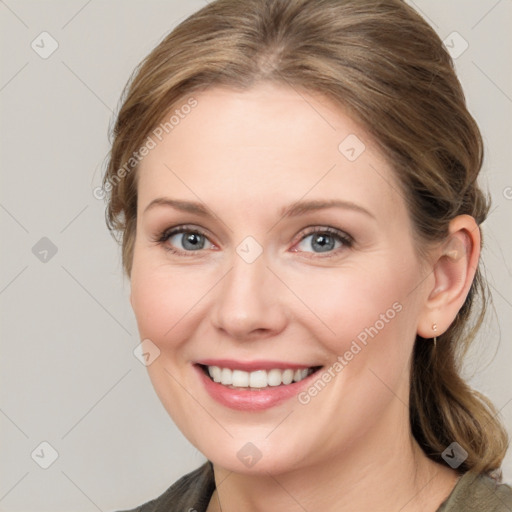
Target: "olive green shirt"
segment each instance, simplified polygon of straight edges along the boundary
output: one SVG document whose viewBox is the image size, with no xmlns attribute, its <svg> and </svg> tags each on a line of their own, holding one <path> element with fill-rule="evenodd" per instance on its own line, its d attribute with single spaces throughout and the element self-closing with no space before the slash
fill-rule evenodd
<svg viewBox="0 0 512 512">
<path fill-rule="evenodd" d="M 512 488 L 505 484 L 499 484 L 488 476 L 468 472 L 461 476 L 448 498 L 441 505 L 437 512 L 512 512 Z M 215 488 L 213 465 L 208 461 L 202 466 L 181 478 L 170 487 L 159 497 L 145 504 L 126 512 L 206 512 L 211 497 Z"/>
</svg>

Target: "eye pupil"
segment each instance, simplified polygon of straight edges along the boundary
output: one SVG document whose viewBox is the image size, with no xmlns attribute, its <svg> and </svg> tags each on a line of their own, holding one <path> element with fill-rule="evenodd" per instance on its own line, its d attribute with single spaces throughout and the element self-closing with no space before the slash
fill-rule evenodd
<svg viewBox="0 0 512 512">
<path fill-rule="evenodd" d="M 205 241 L 203 236 L 197 233 L 188 233 L 183 236 L 183 248 L 191 250 L 201 249 L 204 247 Z"/>
<path fill-rule="evenodd" d="M 333 249 L 335 245 L 335 241 L 333 237 L 327 234 L 317 234 L 312 240 L 312 248 L 318 252 L 325 252 Z"/>
</svg>

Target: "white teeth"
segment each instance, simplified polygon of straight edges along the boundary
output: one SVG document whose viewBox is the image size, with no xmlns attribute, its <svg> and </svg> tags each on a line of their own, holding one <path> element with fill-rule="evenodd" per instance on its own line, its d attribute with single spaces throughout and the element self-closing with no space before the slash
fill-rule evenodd
<svg viewBox="0 0 512 512">
<path fill-rule="evenodd" d="M 225 384 L 228 385 L 232 384 L 232 370 L 228 368 L 223 368 L 221 371 L 221 377 L 220 381 Z"/>
<path fill-rule="evenodd" d="M 262 388 L 267 386 L 268 382 L 267 376 L 267 372 L 263 370 L 258 370 L 260 371 L 255 371 L 250 373 L 249 376 L 249 386 L 251 387 L 258 388 Z"/>
<path fill-rule="evenodd" d="M 221 382 L 221 370 L 219 367 L 215 366 L 210 366 L 212 367 L 208 367 L 209 373 L 210 375 L 214 381 L 215 382 Z"/>
<path fill-rule="evenodd" d="M 269 371 L 267 371 L 267 382 L 269 386 L 277 386 L 281 385 L 282 381 L 282 371 L 278 369 L 273 369 Z"/>
<path fill-rule="evenodd" d="M 283 373 L 282 378 L 282 383 L 286 385 L 291 384 L 292 380 L 293 382 L 294 374 L 294 370 L 290 369 L 286 369 Z"/>
<path fill-rule="evenodd" d="M 227 386 L 241 387 L 262 388 L 269 386 L 289 385 L 293 382 L 298 382 L 304 379 L 312 372 L 312 368 L 299 369 L 295 370 L 291 369 L 282 370 L 278 369 L 264 370 L 258 370 L 251 372 L 247 372 L 240 370 L 232 370 L 228 368 L 221 368 L 217 366 L 208 366 L 208 372 L 210 376 L 214 381 Z"/>
<path fill-rule="evenodd" d="M 233 370 L 232 375 L 232 385 L 236 387 L 247 387 L 249 386 L 249 382 L 250 374 L 247 372 L 239 370 Z"/>
</svg>

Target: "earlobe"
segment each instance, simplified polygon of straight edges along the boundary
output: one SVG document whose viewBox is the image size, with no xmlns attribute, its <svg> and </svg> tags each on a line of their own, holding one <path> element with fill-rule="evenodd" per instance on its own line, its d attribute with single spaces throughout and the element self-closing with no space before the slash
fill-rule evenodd
<svg viewBox="0 0 512 512">
<path fill-rule="evenodd" d="M 433 265 L 433 285 L 428 292 L 418 325 L 418 334 L 425 338 L 430 338 L 441 334 L 446 331 L 453 321 L 464 303 L 474 278 L 480 254 L 480 230 L 473 217 L 465 214 L 457 217 L 450 222 L 448 238 L 437 251 Z M 434 323 L 437 327 L 436 334 L 431 330 Z"/>
</svg>

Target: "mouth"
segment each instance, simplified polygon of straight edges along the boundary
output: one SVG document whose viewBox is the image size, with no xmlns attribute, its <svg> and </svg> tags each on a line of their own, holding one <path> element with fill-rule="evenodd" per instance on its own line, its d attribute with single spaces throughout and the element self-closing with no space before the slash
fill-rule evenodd
<svg viewBox="0 0 512 512">
<path fill-rule="evenodd" d="M 221 385 L 229 389 L 240 390 L 260 391 L 287 386 L 300 382 L 320 370 L 323 366 L 316 366 L 301 368 L 286 368 L 256 369 L 252 371 L 247 371 L 212 365 L 197 364 L 203 373 L 213 382 Z"/>
</svg>

